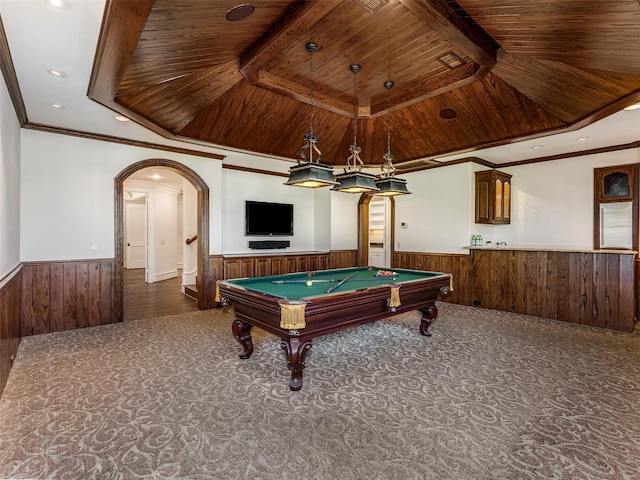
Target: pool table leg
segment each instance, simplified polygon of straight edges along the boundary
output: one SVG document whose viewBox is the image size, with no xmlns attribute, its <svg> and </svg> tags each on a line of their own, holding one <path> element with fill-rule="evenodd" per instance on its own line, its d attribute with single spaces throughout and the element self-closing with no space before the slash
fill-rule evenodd
<svg viewBox="0 0 640 480">
<path fill-rule="evenodd" d="M 252 325 L 242 321 L 236 318 L 232 324 L 232 330 L 235 337 L 241 344 L 243 347 L 243 351 L 238 355 L 242 359 L 246 359 L 250 357 L 253 352 L 253 345 L 252 341 L 251 332 Z"/>
<path fill-rule="evenodd" d="M 290 390 L 297 391 L 301 389 L 303 383 L 302 376 L 305 365 L 304 361 L 307 353 L 312 348 L 311 340 L 300 341 L 298 338 L 294 337 L 281 341 L 281 347 L 285 352 L 287 359 L 288 367 L 291 372 L 291 376 L 289 384 Z"/>
<path fill-rule="evenodd" d="M 428 330 L 429 326 L 434 322 L 438 314 L 438 308 L 434 305 L 419 310 L 422 314 L 421 322 L 420 327 L 420 334 L 427 336 L 431 336 L 431 334 Z"/>
</svg>

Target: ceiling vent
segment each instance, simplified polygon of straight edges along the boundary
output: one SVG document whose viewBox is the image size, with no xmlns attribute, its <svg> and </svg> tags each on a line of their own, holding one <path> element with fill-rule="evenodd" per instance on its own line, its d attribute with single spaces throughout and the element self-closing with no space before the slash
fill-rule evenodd
<svg viewBox="0 0 640 480">
<path fill-rule="evenodd" d="M 460 57 L 453 52 L 450 51 L 436 58 L 438 61 L 448 68 L 453 70 L 455 68 L 465 64 L 466 62 Z"/>
<path fill-rule="evenodd" d="M 388 0 L 354 0 L 354 2 L 362 7 L 369 12 L 372 13 L 388 3 Z"/>
</svg>

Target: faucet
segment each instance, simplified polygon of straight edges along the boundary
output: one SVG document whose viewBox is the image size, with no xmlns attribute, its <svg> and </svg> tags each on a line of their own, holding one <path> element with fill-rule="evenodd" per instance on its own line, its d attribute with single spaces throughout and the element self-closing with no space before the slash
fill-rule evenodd
<svg viewBox="0 0 640 480">
<path fill-rule="evenodd" d="M 496 247 L 499 247 L 501 245 L 507 246 L 507 243 L 505 242 L 497 242 L 496 245 Z"/>
</svg>

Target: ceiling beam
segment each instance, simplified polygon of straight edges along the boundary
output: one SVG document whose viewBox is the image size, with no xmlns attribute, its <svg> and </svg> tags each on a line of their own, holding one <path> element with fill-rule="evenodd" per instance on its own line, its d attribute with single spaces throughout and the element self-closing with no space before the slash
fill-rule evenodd
<svg viewBox="0 0 640 480">
<path fill-rule="evenodd" d="M 88 89 L 88 96 L 93 99 L 108 106 L 112 106 L 122 78 L 154 4 L 154 0 L 140 0 L 133 2 L 126 0 L 107 0 L 105 7 L 97 48 Z"/>
<path fill-rule="evenodd" d="M 490 71 L 490 67 L 479 67 L 473 63 L 469 63 L 457 67 L 426 82 L 418 81 L 411 85 L 404 86 L 400 94 L 395 96 L 391 95 L 391 110 L 395 111 L 406 107 L 440 95 L 476 81 L 483 77 Z M 387 112 L 387 106 L 386 93 L 372 99 L 371 110 L 371 117 L 375 118 Z"/>
<path fill-rule="evenodd" d="M 310 97 L 309 88 L 292 81 L 288 80 L 262 70 L 258 72 L 258 76 L 254 84 L 266 88 L 303 103 L 310 104 Z M 314 101 L 314 105 L 337 114 L 349 117 L 353 115 L 353 104 L 335 99 L 318 91 L 314 91 L 313 95 Z"/>
<path fill-rule="evenodd" d="M 340 4 L 342 0 L 311 0 L 296 3 L 296 9 L 287 17 L 274 24 L 251 48 L 240 57 L 240 70 L 242 74 L 249 82 L 254 83 L 259 80 L 259 70 L 280 55 L 283 49 L 289 45 L 293 39 L 307 31 L 333 9 Z"/>
<path fill-rule="evenodd" d="M 490 45 L 442 0 L 398 0 L 402 4 L 431 28 L 467 54 L 481 67 L 492 66 L 496 60 L 495 48 Z"/>
</svg>

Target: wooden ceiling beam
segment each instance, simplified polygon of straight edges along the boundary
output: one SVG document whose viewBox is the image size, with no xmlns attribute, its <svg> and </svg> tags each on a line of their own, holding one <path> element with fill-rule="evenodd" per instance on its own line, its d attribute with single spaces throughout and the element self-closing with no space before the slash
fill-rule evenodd
<svg viewBox="0 0 640 480">
<path fill-rule="evenodd" d="M 460 66 L 425 83 L 419 82 L 404 88 L 401 95 L 391 96 L 391 111 L 399 110 L 424 101 L 470 84 L 481 79 L 491 71 L 491 66 L 488 65 L 480 67 L 474 63 L 470 63 Z M 380 95 L 373 99 L 371 103 L 371 117 L 376 118 L 386 113 L 387 109 L 387 99 L 386 95 Z"/>
<path fill-rule="evenodd" d="M 286 18 L 282 19 L 273 26 L 246 52 L 240 56 L 240 70 L 242 74 L 251 84 L 259 81 L 259 70 L 270 62 L 278 57 L 285 48 L 291 44 L 292 40 L 307 31 L 321 19 L 342 2 L 338 0 L 310 0 L 305 2 L 298 2 L 294 11 Z M 314 41 L 311 37 L 308 41 Z"/>
<path fill-rule="evenodd" d="M 89 97 L 108 106 L 112 106 L 122 78 L 138 42 L 154 3 L 154 0 L 141 0 L 133 2 L 126 0 L 107 0 L 105 8 L 98 42 L 98 46 L 92 69 L 88 92 Z"/>
<path fill-rule="evenodd" d="M 394 97 L 392 91 L 391 98 L 391 110 L 395 111 L 437 96 L 469 84 L 478 80 L 486 75 L 492 69 L 488 66 L 480 67 L 472 63 L 459 66 L 444 74 L 439 75 L 428 82 L 417 81 L 412 85 L 405 85 L 400 94 Z M 371 117 L 376 118 L 386 113 L 387 105 L 386 94 L 372 99 L 371 110 Z"/>
<path fill-rule="evenodd" d="M 481 67 L 491 66 L 495 64 L 496 58 L 495 49 L 491 46 L 459 16 L 451 8 L 444 0 L 398 0 L 402 4 L 431 28 L 467 54 Z"/>
<path fill-rule="evenodd" d="M 263 87 L 276 92 L 300 102 L 311 105 L 310 99 L 309 88 L 288 80 L 261 70 L 258 75 L 254 85 Z M 318 91 L 314 91 L 314 105 L 337 114 L 349 117 L 353 116 L 353 103 L 341 101 L 326 95 Z"/>
</svg>

